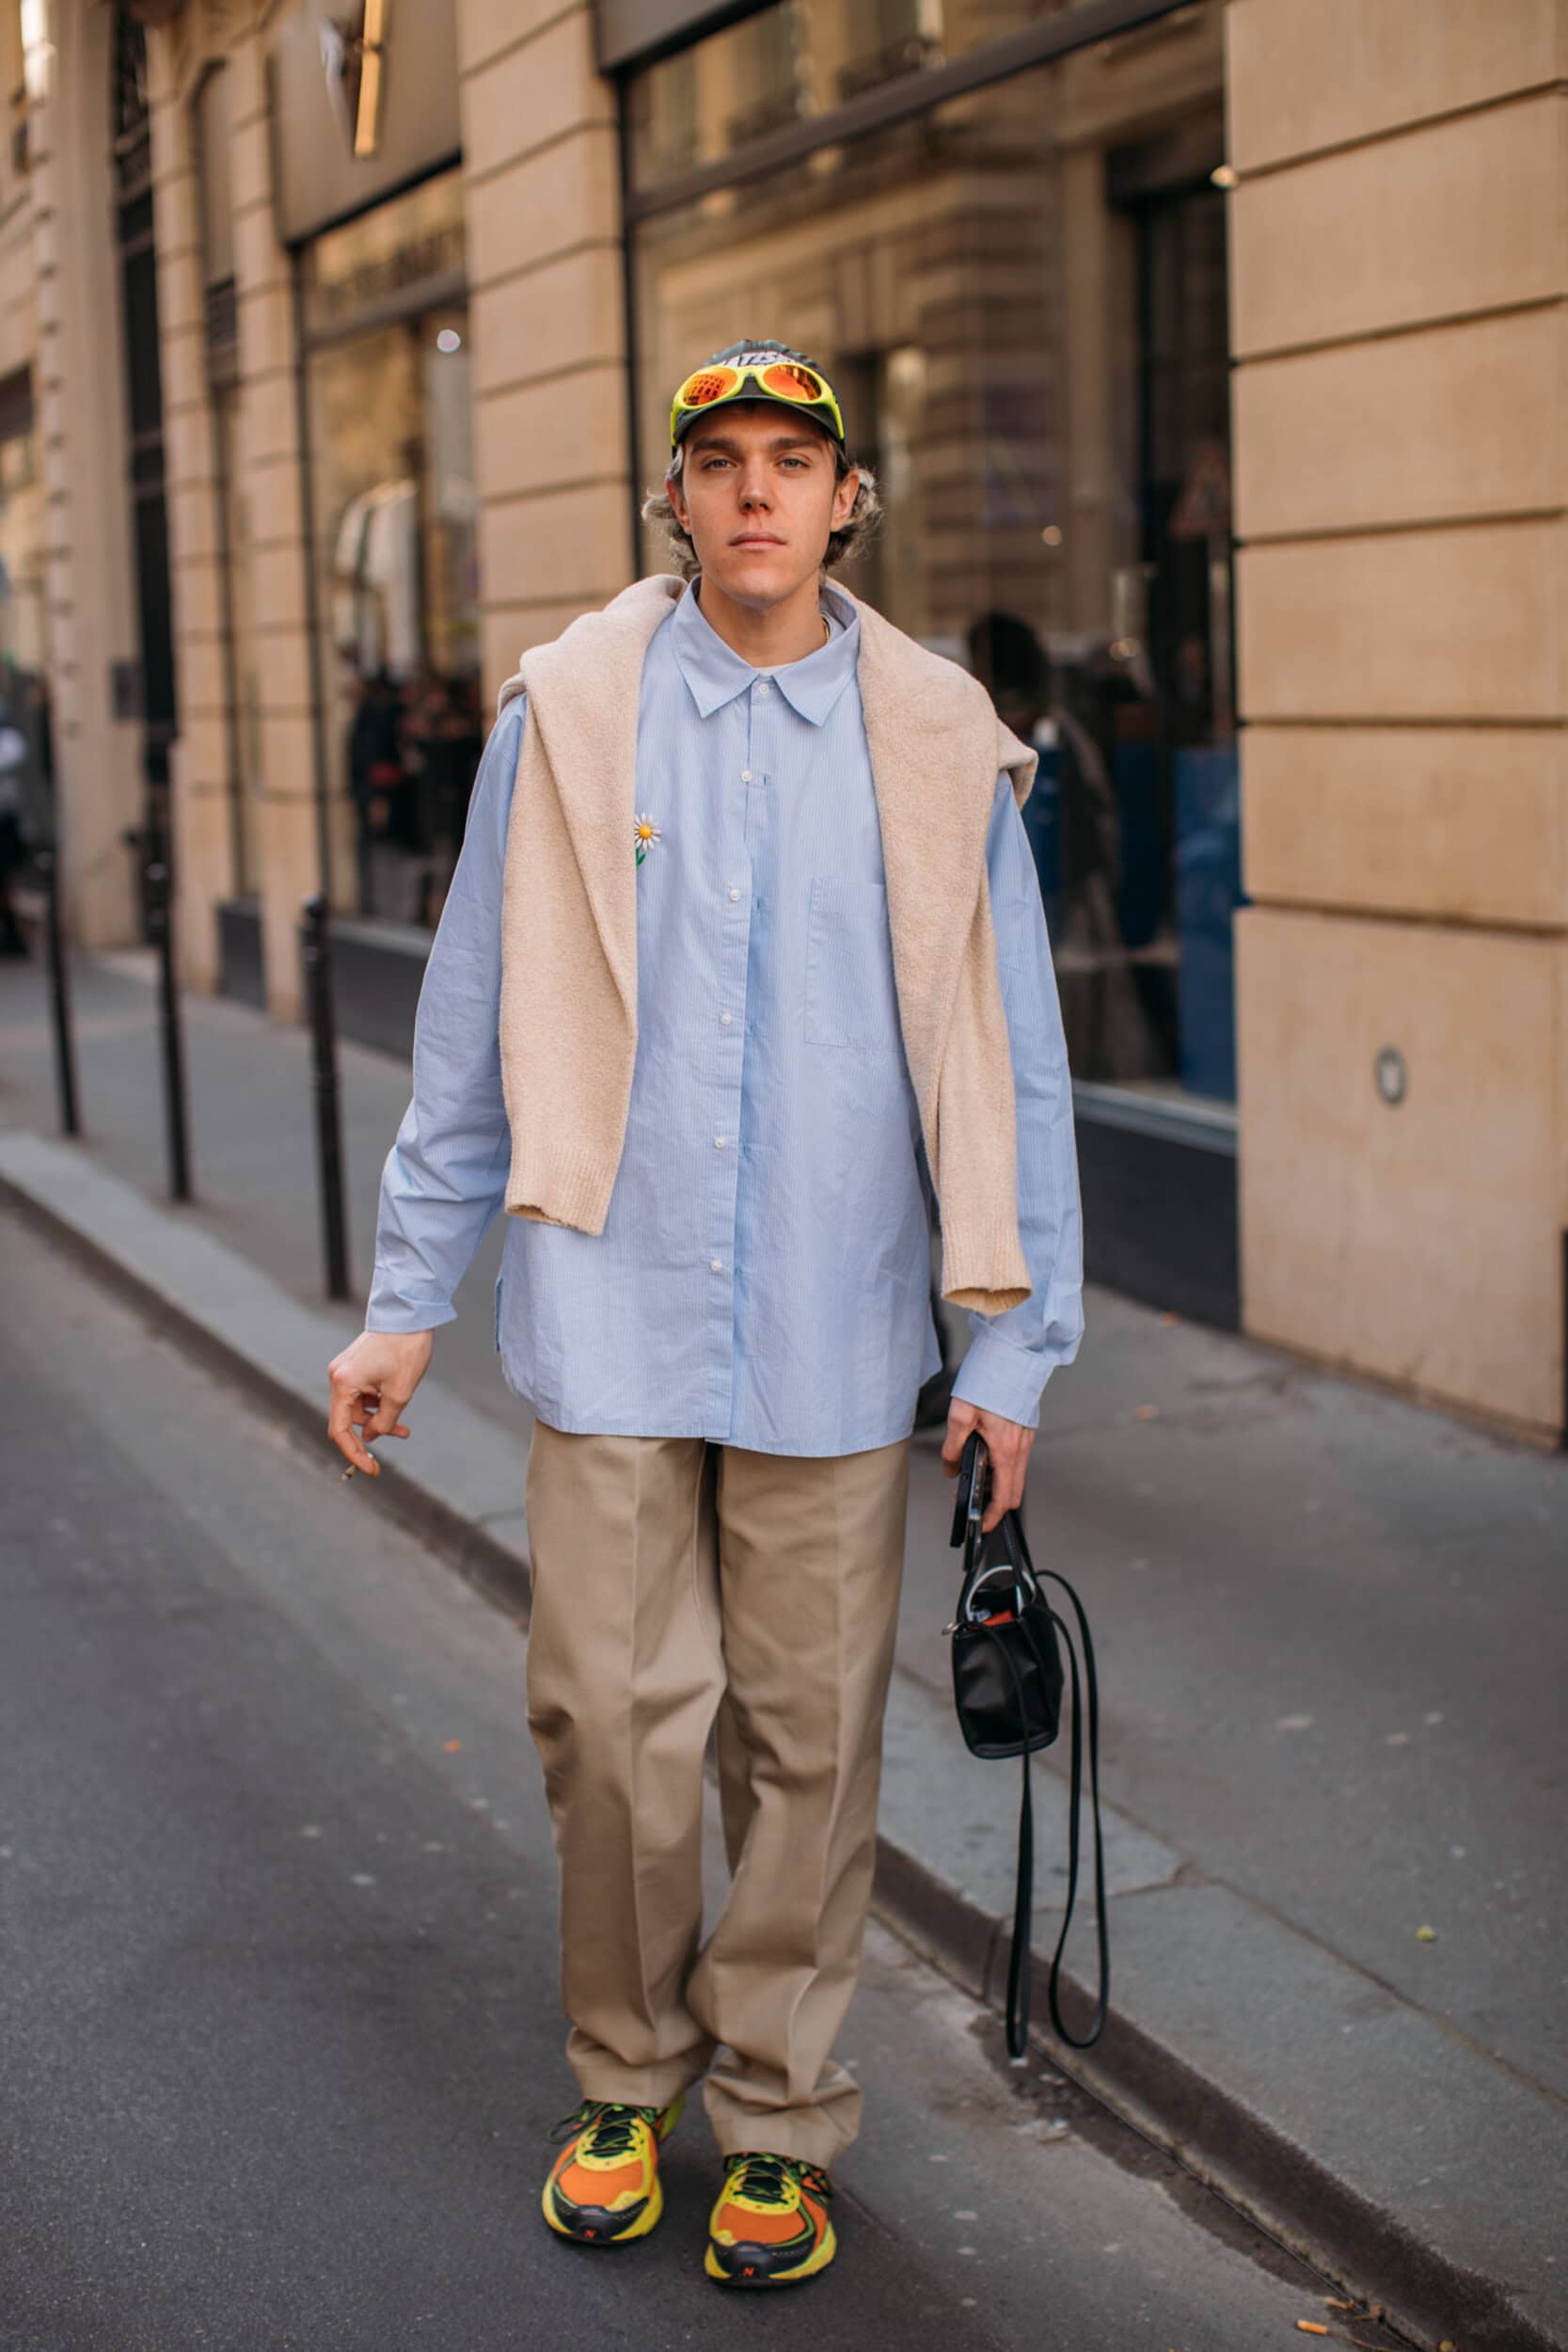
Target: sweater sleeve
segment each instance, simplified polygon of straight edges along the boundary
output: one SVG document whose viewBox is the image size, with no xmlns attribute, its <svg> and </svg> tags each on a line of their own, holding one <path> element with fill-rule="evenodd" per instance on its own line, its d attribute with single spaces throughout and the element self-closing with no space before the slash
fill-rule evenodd
<svg viewBox="0 0 1568 2352">
<path fill-rule="evenodd" d="M 454 1319 L 453 1295 L 487 1228 L 503 1204 L 511 1148 L 499 1058 L 500 919 L 506 838 L 525 713 L 521 696 L 508 706 L 489 738 L 473 788 L 461 852 L 426 966 L 416 1016 L 412 1099 L 383 1168 L 373 1272 L 365 1328 L 394 1333 L 429 1330 Z"/>
<path fill-rule="evenodd" d="M 1038 1426 L 1040 1395 L 1053 1370 L 1075 1359 L 1083 1331 L 1081 1216 L 1070 1086 L 1062 1022 L 1038 884 L 1023 820 L 1006 773 L 997 785 L 988 841 L 988 869 L 1000 983 L 1008 1031 L 1017 1115 L 1017 1187 L 1020 1237 L 1032 1280 L 1029 1297 L 997 1316 L 970 1311 L 971 1343 L 953 1386 L 953 1396 L 1027 1426 Z"/>
</svg>

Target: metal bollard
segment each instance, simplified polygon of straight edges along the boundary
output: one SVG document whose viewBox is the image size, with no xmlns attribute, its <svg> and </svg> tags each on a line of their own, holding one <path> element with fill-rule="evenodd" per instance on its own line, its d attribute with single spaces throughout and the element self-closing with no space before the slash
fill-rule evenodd
<svg viewBox="0 0 1568 2352">
<path fill-rule="evenodd" d="M 192 1199 L 186 1093 L 174 955 L 172 911 L 172 879 L 167 865 L 154 861 L 146 870 L 148 933 L 159 955 L 160 1017 L 166 1128 L 171 1198 L 184 1203 Z"/>
<path fill-rule="evenodd" d="M 34 862 L 44 885 L 46 911 L 46 948 L 49 975 L 57 1095 L 62 1133 L 73 1136 L 80 1135 L 75 1052 L 68 969 L 66 961 L 60 907 L 57 859 L 53 850 L 39 852 Z"/>
<path fill-rule="evenodd" d="M 317 893 L 303 902 L 302 951 L 311 1025 L 318 1168 L 326 1295 L 336 1302 L 350 1297 L 341 1126 L 327 900 Z"/>
</svg>

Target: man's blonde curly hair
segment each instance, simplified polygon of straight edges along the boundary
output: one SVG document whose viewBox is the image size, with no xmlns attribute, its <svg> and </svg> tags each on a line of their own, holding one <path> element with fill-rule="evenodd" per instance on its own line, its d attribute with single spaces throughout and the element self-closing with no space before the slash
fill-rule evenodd
<svg viewBox="0 0 1568 2352">
<path fill-rule="evenodd" d="M 837 480 L 841 481 L 852 470 L 859 474 L 858 489 L 849 518 L 843 527 L 830 533 L 822 567 L 826 573 L 862 550 L 879 525 L 883 511 L 874 475 L 867 466 L 855 464 L 836 442 L 831 441 Z M 664 524 L 676 570 L 689 581 L 701 571 L 692 538 L 678 520 L 668 494 L 668 485 L 681 478 L 688 443 L 682 441 L 673 453 L 662 490 L 647 494 L 641 511 L 645 521 Z"/>
</svg>

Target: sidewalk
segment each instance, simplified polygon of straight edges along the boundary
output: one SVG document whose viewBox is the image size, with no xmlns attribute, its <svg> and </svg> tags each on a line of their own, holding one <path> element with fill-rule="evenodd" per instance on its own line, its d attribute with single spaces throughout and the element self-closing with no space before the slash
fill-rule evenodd
<svg viewBox="0 0 1568 2352">
<path fill-rule="evenodd" d="M 1097 2052 L 1068 2066 L 1356 2293 L 1381 2301 L 1419 2340 L 1477 2347 L 1568 2346 L 1568 2027 L 1559 1939 L 1566 1923 L 1560 1590 L 1568 1549 L 1568 1465 L 1296 1366 L 1268 1351 L 1092 1294 L 1083 1359 L 1048 1390 L 1029 1490 L 1031 1541 L 1085 1592 L 1101 1653 L 1116 2016 Z M 187 1009 L 198 1209 L 164 1208 L 152 994 L 136 958 L 83 967 L 77 986 L 86 1149 L 55 1142 L 41 975 L 31 965 L 0 966 L 0 1185 L 218 1360 L 319 1440 L 327 1356 L 358 1326 L 356 1311 L 321 1306 L 306 1041 L 236 1007 L 194 999 Z M 943 1637 L 955 1583 L 938 1438 L 916 1443 L 904 1615 L 888 1736 L 880 1888 L 885 1907 L 959 1978 L 995 1996 L 1006 1956 L 1015 1776 L 965 1756 L 952 1723 Z M 345 1508 L 409 1508 L 514 1606 L 526 1587 L 520 1409 L 501 1386 L 491 1345 L 492 1234 L 414 1411 L 418 1435 L 376 1489 L 345 1488 Z M 356 1275 L 365 1274 L 380 1161 L 407 1094 L 404 1070 L 368 1052 L 343 1054 Z M 1037 1850 L 1048 1890 L 1065 1847 L 1065 1800 L 1049 1771 Z M 1048 1899 L 1037 1923 L 1037 1949 L 1053 1942 Z"/>
</svg>

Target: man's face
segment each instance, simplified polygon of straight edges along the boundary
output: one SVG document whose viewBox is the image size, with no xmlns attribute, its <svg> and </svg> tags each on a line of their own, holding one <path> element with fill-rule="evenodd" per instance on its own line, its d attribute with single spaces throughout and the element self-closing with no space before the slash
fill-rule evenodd
<svg viewBox="0 0 1568 2352">
<path fill-rule="evenodd" d="M 698 421 L 687 433 L 682 476 L 668 486 L 674 513 L 692 539 L 703 573 L 737 604 L 761 610 L 778 604 L 817 576 L 831 532 L 847 522 L 859 485 L 854 471 L 836 481 L 833 446 L 821 428 L 768 404 L 736 403 Z"/>
</svg>

